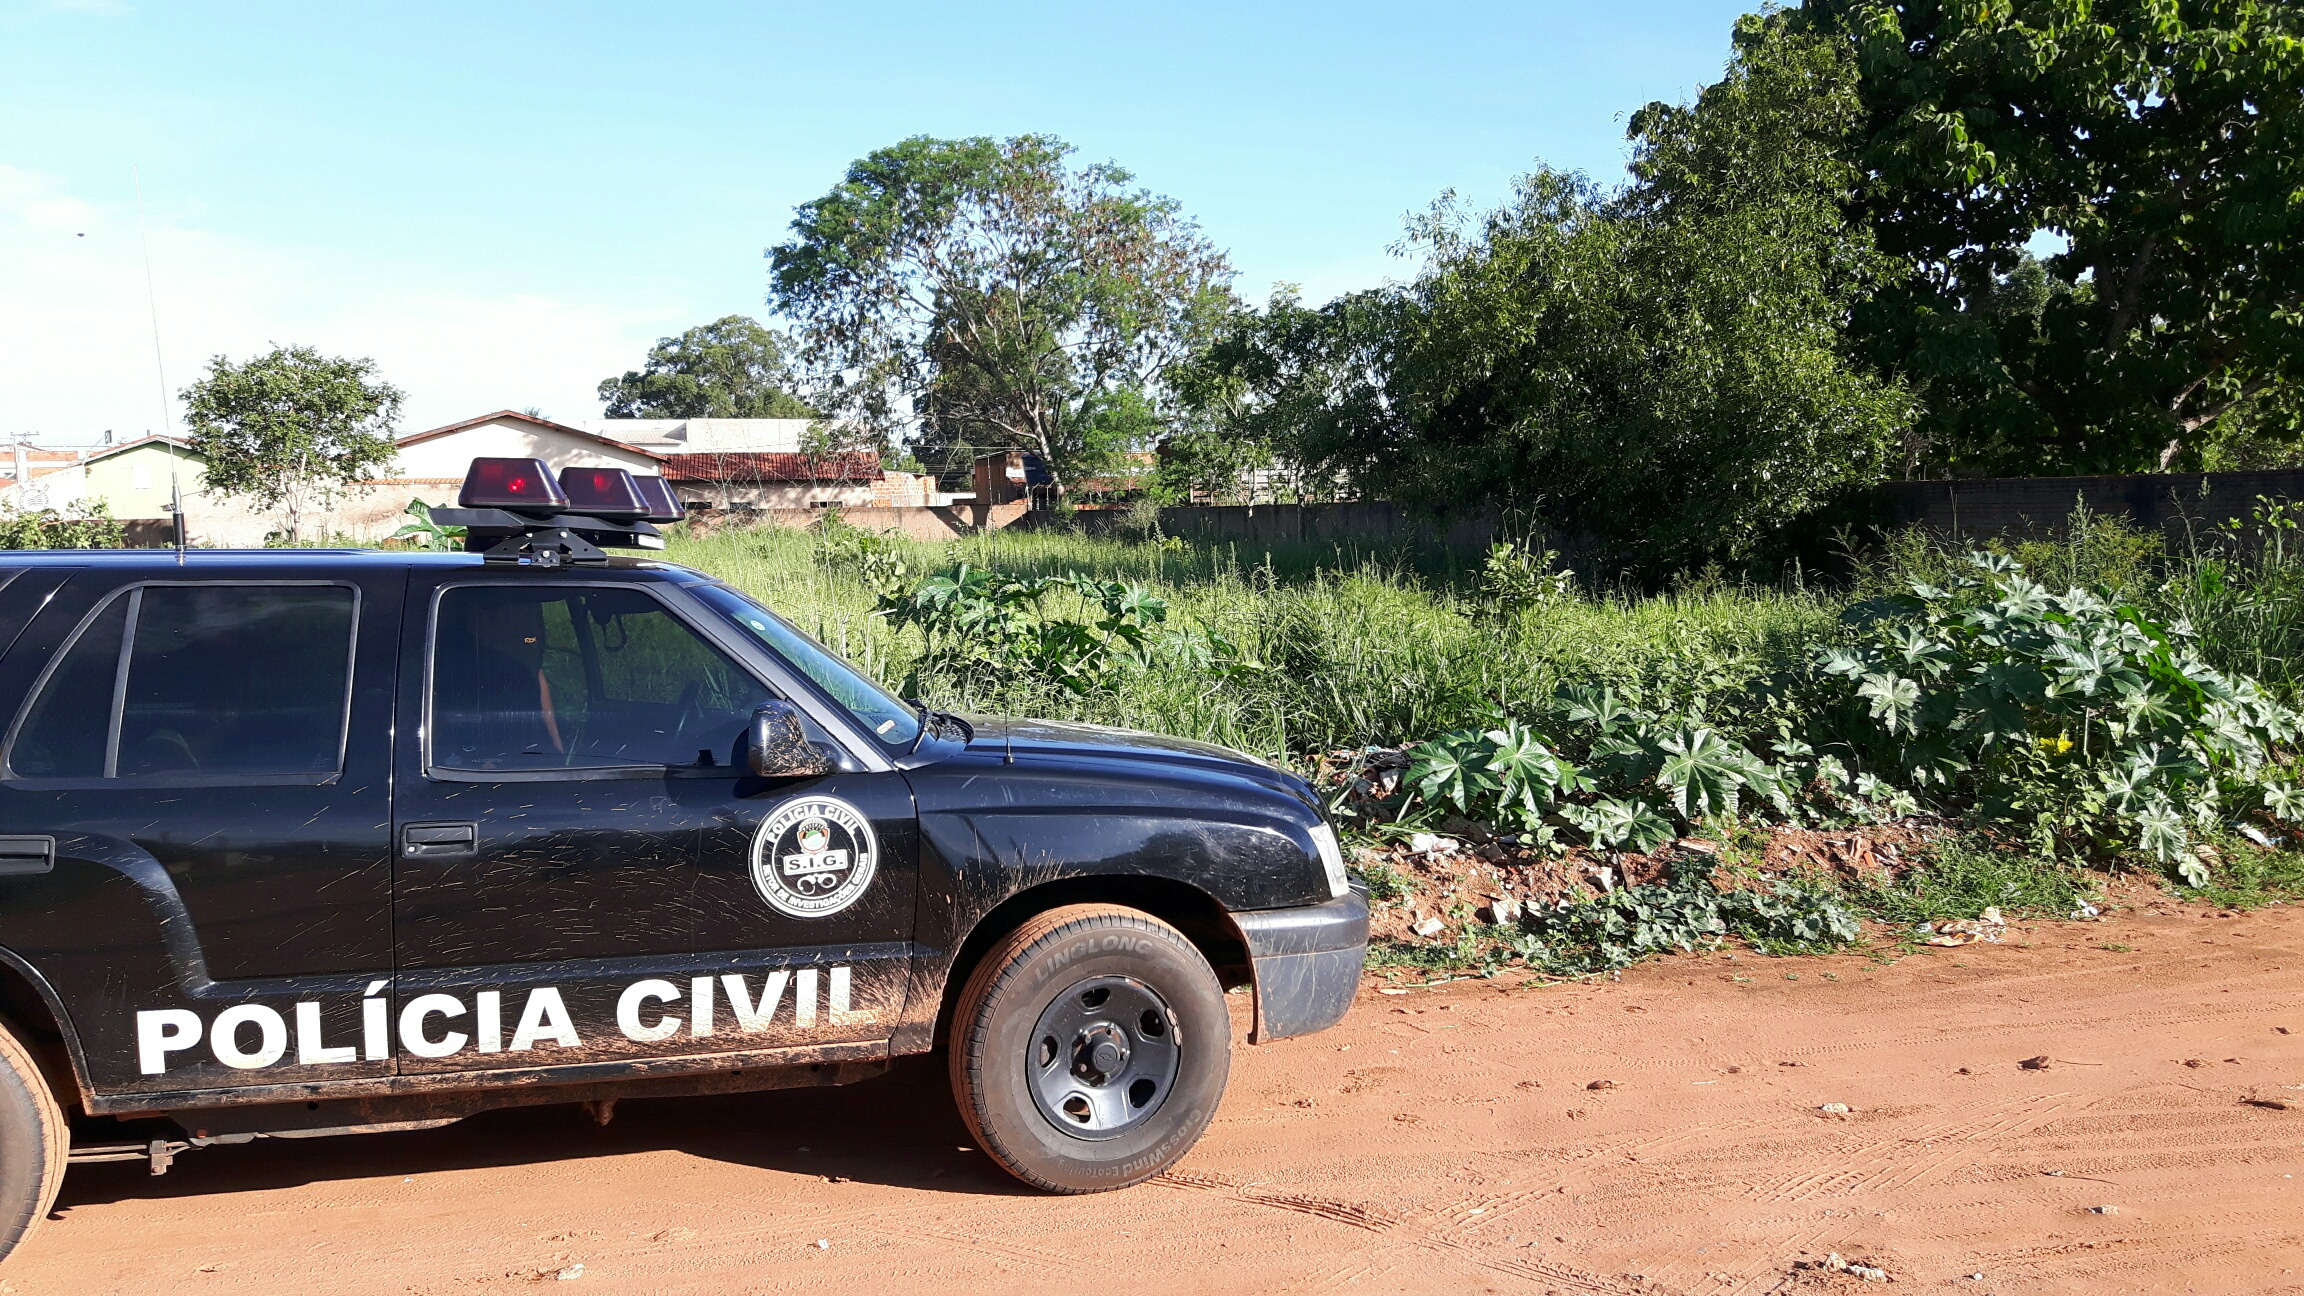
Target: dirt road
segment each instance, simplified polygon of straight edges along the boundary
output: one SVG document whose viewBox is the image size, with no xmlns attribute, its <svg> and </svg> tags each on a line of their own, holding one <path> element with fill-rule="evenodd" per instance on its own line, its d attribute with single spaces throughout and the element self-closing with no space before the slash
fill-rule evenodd
<svg viewBox="0 0 2304 1296">
<path fill-rule="evenodd" d="M 1124 1194 L 1064 1199 L 1025 1195 L 975 1154 L 932 1075 L 914 1071 L 846 1090 L 627 1104 L 605 1130 L 566 1107 L 503 1114 L 432 1132 L 218 1149 L 187 1155 L 165 1179 L 119 1164 L 74 1169 L 56 1217 L 0 1275 L 0 1292 L 37 1296 L 122 1291 L 269 1293 L 521 1290 L 876 1293 L 885 1291 L 1118 1292 L 1762 1292 L 1782 1290 L 2304 1292 L 2304 909 L 2225 917 L 2197 909 L 2100 925 L 2046 924 L 1996 946 L 1930 952 L 1895 962 L 1708 957 L 1652 963 L 1611 984 L 1508 990 L 1483 982 L 1363 999 L 1335 1032 L 1239 1052 L 1230 1097 L 1209 1136 L 1175 1173 Z M 1889 1289 L 1797 1266 L 1833 1253 L 1887 1270 Z"/>
</svg>

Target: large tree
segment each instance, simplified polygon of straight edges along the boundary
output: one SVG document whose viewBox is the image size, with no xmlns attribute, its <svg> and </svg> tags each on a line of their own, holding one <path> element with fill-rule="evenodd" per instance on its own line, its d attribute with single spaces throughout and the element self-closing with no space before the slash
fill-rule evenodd
<svg viewBox="0 0 2304 1296">
<path fill-rule="evenodd" d="M 898 444 L 932 438 L 981 450 L 1024 449 L 1044 461 L 1059 496 L 1141 436 L 1168 369 L 1189 354 L 1206 322 L 1229 300 L 1227 263 L 1172 201 L 1134 186 L 1131 174 L 1112 164 L 1069 165 L 1070 147 L 1048 136 L 1028 135 L 1005 140 L 911 138 L 855 162 L 834 190 L 800 208 L 788 241 L 772 249 L 772 304 L 804 329 L 813 362 L 828 375 L 829 404 Z"/>
<path fill-rule="evenodd" d="M 376 379 L 373 360 L 325 357 L 309 346 L 282 346 L 238 364 L 221 355 L 212 359 L 206 375 L 181 392 L 193 447 L 204 459 L 206 488 L 227 495 L 246 496 L 262 511 L 278 511 L 288 543 L 300 543 L 312 512 L 328 508 L 349 485 L 373 477 L 392 463 L 397 449 L 392 434 L 403 398 L 400 390 Z"/>
<path fill-rule="evenodd" d="M 791 364 L 791 343 L 785 336 L 747 317 L 732 315 L 659 340 L 649 352 L 642 369 L 604 380 L 597 389 L 607 417 L 665 419 L 708 418 L 811 418 L 818 412 L 794 392 L 802 385 Z"/>
<path fill-rule="evenodd" d="M 1322 475 L 1342 472 L 1363 492 L 1438 508 L 1498 504 L 1606 543 L 1615 562 L 1649 574 L 1720 556 L 1748 556 L 1779 525 L 1883 476 L 1910 409 L 1906 393 L 1845 353 L 1846 315 L 1895 270 L 1842 210 L 1860 177 L 1838 152 L 1857 111 L 1852 56 L 1828 42 L 1794 33 L 1780 16 L 1744 20 L 1727 74 L 1689 106 L 1651 104 L 1632 119 L 1633 179 L 1619 190 L 1547 169 L 1525 177 L 1513 202 L 1488 213 L 1469 213 L 1449 197 L 1412 225 L 1409 244 L 1427 258 L 1419 278 L 1397 291 L 1356 294 L 1312 311 L 1287 298 L 1231 330 L 1206 358 L 1219 372 L 1189 389 L 1217 398 L 1231 427 Z"/>
<path fill-rule="evenodd" d="M 1858 315 L 1871 354 L 1912 378 L 1929 404 L 1927 462 L 1952 471 L 2130 471 L 2186 464 L 2218 420 L 2247 419 L 2251 431 L 2294 434 L 2304 371 L 2304 52 L 2304 6 L 2276 0 L 1806 0 L 1799 17 L 1849 50 L 1861 72 L 1862 114 L 1847 148 L 1869 177 L 1851 210 L 1876 229 L 1882 248 L 1908 264 L 1910 277 Z M 2066 245 L 2033 266 L 2026 250 Z"/>
<path fill-rule="evenodd" d="M 1331 498 L 1341 493 L 1392 493 L 1385 466 L 1398 458 L 1385 450 L 1398 433 L 1390 380 L 1413 302 L 1406 294 L 1380 288 L 1348 293 L 1320 307 L 1305 306 L 1296 287 L 1283 285 L 1262 310 L 1235 310 L 1214 333 L 1209 345 L 1173 375 L 1179 410 L 1162 445 L 1157 484 L 1170 499 L 1198 492 L 1216 500 L 1252 502 L 1244 492 L 1260 473 L 1277 473 L 1297 499 Z"/>
</svg>

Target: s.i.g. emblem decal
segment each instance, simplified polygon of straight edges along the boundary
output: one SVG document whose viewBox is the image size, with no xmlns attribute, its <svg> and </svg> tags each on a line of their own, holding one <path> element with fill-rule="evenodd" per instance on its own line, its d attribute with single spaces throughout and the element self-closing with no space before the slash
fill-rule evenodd
<svg viewBox="0 0 2304 1296">
<path fill-rule="evenodd" d="M 790 916 L 808 918 L 828 916 L 849 907 L 868 889 L 876 872 L 877 842 L 869 819 L 848 802 L 835 798 L 811 795 L 779 806 L 762 824 L 752 843 L 751 870 L 756 889 L 770 906 Z"/>
</svg>

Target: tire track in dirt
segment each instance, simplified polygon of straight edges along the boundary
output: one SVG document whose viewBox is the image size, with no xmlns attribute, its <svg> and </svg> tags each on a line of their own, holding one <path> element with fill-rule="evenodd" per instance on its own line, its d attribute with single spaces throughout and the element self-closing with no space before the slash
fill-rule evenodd
<svg viewBox="0 0 2304 1296">
<path fill-rule="evenodd" d="M 1368 1232 L 1389 1248 L 1407 1246 L 1436 1251 L 1494 1273 L 1561 1284 L 1590 1296 L 1633 1296 L 1639 1288 L 1559 1264 L 1498 1254 L 1449 1236 L 1440 1220 L 1488 1211 L 1487 1198 L 1473 1197 L 1415 1217 L 1395 1216 L 1361 1204 L 1306 1197 L 1228 1180 L 1225 1176 L 1172 1172 L 1156 1177 L 1155 1183 L 1192 1192 L 1213 1193 L 1267 1208 L 1308 1214 Z M 1351 1265 L 1324 1279 L 1313 1290 L 1329 1290 L 1369 1271 L 1367 1266 Z"/>
</svg>

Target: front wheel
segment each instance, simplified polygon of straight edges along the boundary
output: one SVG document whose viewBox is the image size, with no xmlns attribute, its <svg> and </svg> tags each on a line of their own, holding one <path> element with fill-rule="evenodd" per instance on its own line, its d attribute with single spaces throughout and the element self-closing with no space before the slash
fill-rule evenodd
<svg viewBox="0 0 2304 1296">
<path fill-rule="evenodd" d="M 1140 911 L 1109 905 L 1076 905 L 1036 915 L 990 950 L 967 984 L 956 1006 L 950 1052 L 951 1079 L 961 1115 L 988 1155 L 1021 1180 L 1048 1191 L 1079 1194 L 1131 1186 L 1159 1174 L 1191 1149 L 1212 1118 L 1227 1083 L 1232 1030 L 1221 985 L 1206 959 L 1178 930 Z"/>
<path fill-rule="evenodd" d="M 32 1056 L 5 1023 L 0 1023 L 0 1261 L 16 1248 L 49 1212 L 59 1189 L 69 1149 L 69 1127 Z"/>
</svg>

